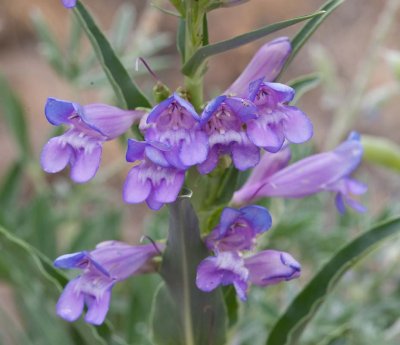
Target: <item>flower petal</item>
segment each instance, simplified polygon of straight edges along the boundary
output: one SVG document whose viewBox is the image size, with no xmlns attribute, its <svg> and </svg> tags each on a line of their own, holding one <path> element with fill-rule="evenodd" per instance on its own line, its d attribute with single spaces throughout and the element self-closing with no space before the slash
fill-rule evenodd
<svg viewBox="0 0 400 345">
<path fill-rule="evenodd" d="M 165 171 L 166 177 L 162 179 L 161 183 L 153 187 L 153 191 L 152 196 L 155 201 L 162 203 L 170 203 L 175 201 L 181 189 L 184 182 L 184 178 L 185 174 L 184 171 L 174 171 L 170 169 Z"/>
<path fill-rule="evenodd" d="M 88 181 L 94 177 L 99 167 L 101 158 L 102 150 L 102 145 L 98 144 L 89 152 L 84 149 L 75 150 L 75 160 L 71 164 L 71 168 L 70 175 L 72 180 L 77 183 L 84 183 Z"/>
<path fill-rule="evenodd" d="M 130 203 L 139 203 L 143 202 L 147 199 L 150 194 L 152 187 L 151 183 L 148 178 L 144 178 L 141 175 L 141 165 L 133 167 L 128 174 L 124 184 L 123 191 L 123 198 L 125 202 Z"/>
<path fill-rule="evenodd" d="M 144 141 L 139 141 L 132 139 L 128 139 L 128 142 L 126 156 L 126 160 L 129 162 L 134 162 L 138 160 L 142 160 L 144 156 L 145 149 L 147 145 L 148 144 Z"/>
<path fill-rule="evenodd" d="M 57 258 L 54 262 L 54 266 L 58 268 L 66 269 L 77 268 L 83 268 L 81 263 L 87 262 L 89 257 L 88 256 L 88 252 L 84 251 L 80 252 L 63 255 Z"/>
<path fill-rule="evenodd" d="M 77 288 L 77 284 L 80 277 L 77 277 L 66 285 L 57 303 L 56 308 L 57 315 L 66 320 L 71 322 L 77 320 L 81 314 L 83 310 L 84 304 L 84 297 L 82 293 Z"/>
<path fill-rule="evenodd" d="M 246 170 L 255 166 L 259 163 L 260 157 L 260 150 L 257 146 L 253 145 L 241 145 L 235 142 L 232 146 L 232 156 L 233 162 L 235 166 L 238 170 Z"/>
<path fill-rule="evenodd" d="M 206 160 L 202 163 L 197 166 L 198 171 L 202 174 L 207 174 L 214 170 L 218 164 L 219 160 L 218 150 L 214 145 L 214 147 L 210 149 Z"/>
<path fill-rule="evenodd" d="M 251 120 L 247 125 L 247 133 L 251 141 L 257 146 L 265 149 L 270 152 L 276 152 L 280 150 L 284 142 L 284 137 L 281 129 L 279 125 L 271 123 L 267 124 L 261 118 L 256 120 Z"/>
<path fill-rule="evenodd" d="M 285 106 L 280 108 L 280 109 L 285 115 L 282 120 L 282 126 L 285 137 L 292 143 L 302 143 L 308 140 L 312 137 L 313 133 L 313 126 L 306 114 L 299 109 L 295 107 L 289 106 Z"/>
<path fill-rule="evenodd" d="M 82 107 L 83 110 L 80 115 L 81 119 L 92 128 L 98 131 L 104 135 L 109 139 L 115 138 L 126 132 L 131 127 L 134 122 L 139 122 L 141 117 L 144 115 L 144 111 L 130 110 L 125 110 L 105 104 L 90 104 Z"/>
<path fill-rule="evenodd" d="M 70 117 L 75 113 L 77 113 L 80 107 L 77 103 L 61 100 L 54 98 L 48 98 L 45 107 L 45 115 L 48 121 L 52 124 L 56 126 L 63 124 L 67 124 L 70 123 Z"/>
<path fill-rule="evenodd" d="M 64 7 L 68 8 L 72 8 L 76 6 L 76 4 L 77 0 L 62 0 L 62 4 L 63 2 Z"/>
<path fill-rule="evenodd" d="M 272 218 L 268 210 L 261 206 L 253 205 L 241 208 L 240 211 L 244 217 L 250 224 L 252 228 L 256 233 L 260 233 L 265 231 L 269 229 L 272 225 Z"/>
<path fill-rule="evenodd" d="M 196 131 L 190 141 L 186 141 L 182 143 L 181 149 L 179 155 L 180 159 L 185 166 L 192 166 L 196 164 L 200 164 L 206 160 L 208 152 L 208 139 L 205 133 L 200 131 Z"/>
<path fill-rule="evenodd" d="M 72 148 L 61 140 L 62 136 L 50 139 L 43 149 L 41 155 L 41 165 L 44 171 L 51 173 L 55 173 L 60 171 L 64 169 L 70 160 L 70 158 L 73 153 Z"/>
<path fill-rule="evenodd" d="M 99 298 L 94 298 L 93 296 L 87 295 L 85 297 L 85 301 L 88 307 L 88 310 L 85 316 L 85 321 L 91 324 L 98 325 L 102 324 L 104 321 L 109 308 L 110 301 L 111 297 L 111 288 L 103 293 L 103 295 Z"/>
<path fill-rule="evenodd" d="M 248 92 L 248 86 L 253 81 L 260 78 L 265 78 L 266 81 L 273 81 L 278 75 L 291 51 L 291 47 L 289 39 L 286 37 L 280 37 L 264 45 L 259 49 L 250 62 L 241 74 L 229 88 L 223 93 L 237 95 L 241 97 L 246 97 Z"/>
<path fill-rule="evenodd" d="M 274 250 L 265 250 L 245 259 L 245 266 L 249 271 L 249 281 L 253 284 L 263 286 L 279 283 L 279 282 L 292 279 L 300 276 L 301 268 L 300 264 L 289 254 L 287 253 Z"/>
</svg>

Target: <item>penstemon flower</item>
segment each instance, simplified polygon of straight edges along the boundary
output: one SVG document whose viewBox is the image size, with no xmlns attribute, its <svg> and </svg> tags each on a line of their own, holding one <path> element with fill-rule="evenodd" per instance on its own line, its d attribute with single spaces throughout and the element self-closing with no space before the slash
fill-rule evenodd
<svg viewBox="0 0 400 345">
<path fill-rule="evenodd" d="M 247 291 L 249 284 L 265 286 L 300 277 L 301 266 L 290 254 L 274 250 L 265 250 L 248 257 L 244 257 L 242 252 L 253 249 L 256 243 L 256 236 L 268 230 L 272 223 L 271 217 L 267 209 L 260 206 L 251 205 L 240 209 L 225 208 L 221 215 L 220 222 L 205 239 L 207 247 L 215 252 L 215 256 L 206 257 L 199 265 L 197 271 L 196 285 L 200 290 L 208 292 L 213 290 L 220 285 L 228 285 L 233 284 L 237 294 L 242 301 L 247 299 Z"/>
<path fill-rule="evenodd" d="M 191 166 L 204 162 L 208 153 L 208 142 L 206 134 L 200 129 L 200 118 L 191 104 L 175 93 L 173 95 L 159 104 L 148 114 L 147 119 L 148 128 L 145 131 L 145 140 L 149 142 L 160 143 L 169 148 L 165 153 L 165 157 L 170 164 L 176 168 L 181 169 L 186 169 Z"/>
<path fill-rule="evenodd" d="M 126 159 L 129 162 L 141 161 L 140 163 L 132 168 L 126 179 L 123 190 L 123 198 L 128 203 L 140 203 L 145 201 L 151 209 L 156 210 L 160 209 L 165 203 L 170 203 L 175 201 L 184 182 L 185 170 L 177 169 L 168 162 L 166 156 L 169 148 L 159 143 L 140 142 L 129 138 Z"/>
<path fill-rule="evenodd" d="M 284 168 L 290 158 L 290 151 L 286 149 L 278 154 L 271 155 L 265 154 L 261 161 L 260 165 L 255 168 L 244 186 L 233 195 L 233 203 L 238 204 L 245 203 L 265 197 L 299 198 L 325 191 L 336 192 L 336 206 L 342 214 L 345 210 L 345 204 L 360 212 L 364 212 L 365 208 L 360 204 L 352 199 L 352 195 L 357 195 L 365 193 L 367 189 L 365 185 L 349 177 L 354 170 L 359 166 L 363 153 L 359 134 L 352 132 L 348 139 L 332 151 L 318 154 L 308 157 Z"/>
<path fill-rule="evenodd" d="M 93 178 L 97 171 L 100 163 L 102 151 L 102 146 L 104 142 L 115 138 L 127 131 L 134 122 L 139 120 L 143 113 L 142 111 L 129 111 L 120 109 L 116 107 L 104 104 L 91 104 L 83 106 L 76 103 L 52 98 L 48 98 L 45 108 L 45 114 L 47 119 L 51 124 L 56 126 L 68 124 L 69 128 L 63 135 L 50 139 L 43 149 L 41 156 L 41 164 L 43 169 L 49 173 L 55 173 L 61 171 L 70 163 L 71 169 L 70 173 L 72 180 L 78 183 L 83 183 L 88 181 Z"/>
<path fill-rule="evenodd" d="M 257 118 L 249 121 L 247 124 L 247 132 L 250 139 L 254 144 L 270 152 L 276 152 L 281 149 L 285 139 L 293 143 L 302 143 L 310 139 L 313 134 L 313 127 L 309 119 L 301 110 L 296 107 L 287 105 L 293 98 L 295 94 L 295 90 L 285 84 L 265 82 L 263 78 L 253 82 L 249 87 L 250 91 L 249 99 L 257 105 Z"/>
<path fill-rule="evenodd" d="M 243 126 L 246 121 L 256 117 L 256 106 L 247 100 L 241 98 L 222 95 L 216 98 L 209 103 L 205 109 L 201 117 L 201 122 L 203 130 L 207 135 L 210 149 L 206 160 L 198 166 L 199 173 L 206 174 L 210 172 L 218 165 L 219 156 L 227 154 L 232 157 L 234 166 L 241 171 L 255 166 L 259 162 L 260 156 L 260 149 L 250 141 Z"/>
<path fill-rule="evenodd" d="M 56 306 L 57 314 L 64 319 L 71 322 L 79 318 L 83 311 L 84 303 L 89 308 L 84 318 L 86 322 L 97 325 L 103 323 L 109 308 L 112 288 L 116 283 L 134 275 L 140 274 L 142 269 L 147 271 L 150 269 L 146 265 L 152 258 L 159 254 L 159 249 L 152 244 L 137 246 L 131 246 L 122 242 L 112 241 L 107 241 L 97 245 L 95 250 L 88 252 L 85 251 L 61 256 L 55 260 L 54 265 L 59 268 L 66 269 L 79 269 L 83 271 L 82 274 L 72 280 L 66 285 L 62 294 Z"/>
</svg>

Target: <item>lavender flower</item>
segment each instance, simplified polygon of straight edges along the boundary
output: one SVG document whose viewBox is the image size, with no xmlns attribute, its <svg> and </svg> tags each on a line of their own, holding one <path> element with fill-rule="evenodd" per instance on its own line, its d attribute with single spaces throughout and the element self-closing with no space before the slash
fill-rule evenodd
<svg viewBox="0 0 400 345">
<path fill-rule="evenodd" d="M 66 269 L 79 269 L 83 271 L 82 274 L 70 281 L 65 287 L 56 307 L 57 313 L 61 318 L 71 322 L 79 318 L 83 311 L 84 303 L 89 308 L 84 318 L 86 322 L 97 325 L 101 324 L 104 320 L 109 308 L 112 287 L 118 282 L 123 280 L 133 275 L 139 274 L 149 260 L 159 254 L 158 250 L 153 244 L 138 246 L 131 246 L 122 242 L 108 241 L 97 245 L 95 250 L 88 252 L 85 251 L 61 256 L 55 260 L 54 265 L 59 268 Z"/>
<path fill-rule="evenodd" d="M 147 118 L 147 124 L 151 125 L 145 132 L 145 141 L 158 142 L 171 149 L 165 151 L 165 156 L 170 165 L 180 169 L 186 169 L 191 166 L 204 162 L 207 157 L 208 151 L 208 142 L 206 134 L 200 129 L 200 118 L 191 104 L 187 101 L 180 97 L 175 92 L 175 94 L 157 105 L 150 113 Z"/>
<path fill-rule="evenodd" d="M 248 286 L 247 282 L 249 275 L 249 271 L 245 268 L 243 259 L 235 252 L 222 252 L 214 257 L 208 257 L 200 263 L 197 269 L 196 284 L 199 289 L 206 292 L 210 292 L 220 285 L 226 286 L 227 285 L 233 284 L 237 294 L 241 300 L 246 300 L 247 296 L 247 290 Z"/>
<path fill-rule="evenodd" d="M 276 152 L 280 150 L 286 138 L 289 142 L 296 143 L 302 143 L 310 139 L 313 134 L 313 128 L 311 123 L 307 116 L 299 109 L 293 106 L 286 105 L 293 99 L 295 93 L 294 89 L 283 84 L 266 82 L 262 78 L 251 83 L 249 99 L 257 105 L 257 118 L 247 123 L 247 133 L 251 141 L 259 147 L 271 152 Z"/>
<path fill-rule="evenodd" d="M 177 169 L 169 163 L 167 159 L 170 148 L 160 143 L 145 142 L 141 142 L 130 139 L 128 142 L 128 147 L 126 157 L 126 161 L 131 162 L 140 161 L 140 163 L 132 168 L 126 179 L 123 190 L 123 198 L 128 203 L 140 203 L 145 201 L 151 209 L 156 210 L 160 209 L 165 203 L 170 203 L 175 201 L 184 182 L 185 171 Z"/>
<path fill-rule="evenodd" d="M 252 82 L 263 77 L 265 81 L 273 81 L 278 75 L 291 52 L 291 47 L 289 39 L 286 37 L 280 37 L 264 45 L 259 49 L 250 62 L 241 74 L 229 88 L 224 93 L 224 94 L 247 98 L 249 85 Z"/>
<path fill-rule="evenodd" d="M 365 208 L 353 199 L 351 195 L 359 195 L 365 193 L 367 189 L 366 185 L 348 177 L 358 167 L 362 158 L 363 150 L 358 133 L 353 132 L 345 142 L 338 146 L 335 150 L 311 156 L 297 162 L 285 168 L 281 169 L 289 160 L 288 149 L 278 154 L 270 155 L 265 154 L 261 161 L 260 165 L 256 167 L 246 184 L 233 195 L 233 203 L 238 204 L 246 203 L 264 197 L 300 198 L 323 191 L 329 191 L 336 192 L 336 206 L 342 214 L 345 210 L 345 204 L 360 212 L 364 212 Z M 275 168 L 270 168 L 271 163 L 275 163 Z"/>
<path fill-rule="evenodd" d="M 290 254 L 273 250 L 266 250 L 244 259 L 240 255 L 235 252 L 223 252 L 219 253 L 214 257 L 208 257 L 201 262 L 198 267 L 196 281 L 196 285 L 200 290 L 208 292 L 213 290 L 220 285 L 228 285 L 233 284 L 239 298 L 244 301 L 247 297 L 247 291 L 249 283 L 261 286 L 266 286 L 276 284 L 282 281 L 287 281 L 296 278 L 300 276 L 301 266 Z"/>
<path fill-rule="evenodd" d="M 217 166 L 220 155 L 231 155 L 236 168 L 240 170 L 245 170 L 256 165 L 259 161 L 260 157 L 260 150 L 249 139 L 243 127 L 244 122 L 252 118 L 255 118 L 256 106 L 250 102 L 244 99 L 235 97 L 228 97 L 223 95 L 216 98 L 209 103 L 202 114 L 201 121 L 202 127 L 208 138 L 209 148 L 209 152 L 206 160 L 198 166 L 198 170 L 203 174 L 209 173 Z"/>
<path fill-rule="evenodd" d="M 257 235 L 266 231 L 271 227 L 272 223 L 271 215 L 266 208 L 260 206 L 252 205 L 238 209 L 226 207 L 221 214 L 220 222 L 216 228 L 206 237 L 206 244 L 208 248 L 218 252 L 223 251 L 233 251 L 248 250 L 252 249 L 255 243 L 255 239 Z"/>
<path fill-rule="evenodd" d="M 61 171 L 70 163 L 71 169 L 70 175 L 73 180 L 78 183 L 83 183 L 89 181 L 97 173 L 101 158 L 103 142 L 114 139 L 128 130 L 135 120 L 139 120 L 144 113 L 140 111 L 130 111 L 124 110 L 105 104 L 91 104 L 83 106 L 72 102 L 49 98 L 45 107 L 45 114 L 48 121 L 53 125 L 57 126 L 65 124 L 71 127 L 63 135 L 50 139 L 43 149 L 41 156 L 41 164 L 43 169 L 49 173 L 55 173 Z"/>
<path fill-rule="evenodd" d="M 76 6 L 77 0 L 62 0 L 63 6 L 67 8 L 72 8 Z"/>
</svg>

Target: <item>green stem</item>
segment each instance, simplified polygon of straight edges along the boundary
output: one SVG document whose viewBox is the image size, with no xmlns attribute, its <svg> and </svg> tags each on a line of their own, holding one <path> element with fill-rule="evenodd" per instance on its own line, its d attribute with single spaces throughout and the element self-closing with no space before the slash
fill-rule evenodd
<svg viewBox="0 0 400 345">
<path fill-rule="evenodd" d="M 203 18 L 205 13 L 197 1 L 192 0 L 187 3 L 186 7 L 185 30 L 185 59 L 184 63 L 191 58 L 196 51 L 203 46 L 204 24 Z M 196 72 L 192 75 L 186 76 L 184 82 L 190 98 L 190 100 L 194 107 L 199 111 L 203 103 L 203 74 L 200 68 L 200 72 Z"/>
</svg>

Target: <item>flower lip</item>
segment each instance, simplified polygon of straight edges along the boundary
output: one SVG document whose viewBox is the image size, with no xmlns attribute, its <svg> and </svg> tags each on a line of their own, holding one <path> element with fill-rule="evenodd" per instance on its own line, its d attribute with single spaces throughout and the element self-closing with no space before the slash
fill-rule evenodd
<svg viewBox="0 0 400 345">
<path fill-rule="evenodd" d="M 61 100 L 56 98 L 48 97 L 45 107 L 45 115 L 48 121 L 53 125 L 58 126 L 64 124 L 71 124 L 71 116 L 75 113 L 79 118 L 80 107 L 77 103 Z"/>
</svg>

